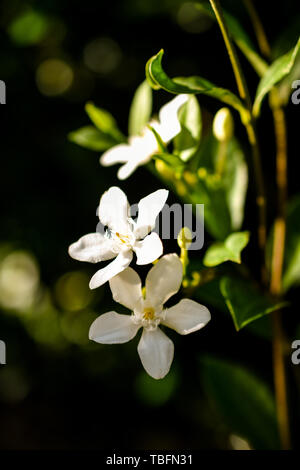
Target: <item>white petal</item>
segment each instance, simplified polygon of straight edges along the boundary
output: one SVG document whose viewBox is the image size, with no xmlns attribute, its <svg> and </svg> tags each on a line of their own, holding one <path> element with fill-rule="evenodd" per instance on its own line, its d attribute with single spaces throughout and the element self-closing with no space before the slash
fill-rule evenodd
<svg viewBox="0 0 300 470">
<path fill-rule="evenodd" d="M 122 234 L 127 234 L 129 229 L 128 218 L 129 210 L 129 206 L 126 195 L 120 188 L 116 187 L 112 187 L 102 195 L 99 206 L 98 211 L 99 218 L 101 222 L 104 226 L 108 226 L 112 231 L 118 232 Z"/>
<path fill-rule="evenodd" d="M 131 155 L 130 146 L 126 144 L 121 144 L 115 146 L 104 152 L 100 158 L 100 163 L 104 166 L 109 166 L 118 163 L 123 163 L 127 162 L 130 158 Z"/>
<path fill-rule="evenodd" d="M 178 304 L 166 310 L 166 314 L 165 319 L 161 322 L 166 326 L 172 328 L 180 334 L 185 335 L 196 331 L 202 328 L 210 321 L 211 317 L 209 310 L 205 306 L 198 303 L 192 300 L 188 299 L 182 299 Z"/>
<path fill-rule="evenodd" d="M 168 197 L 169 191 L 164 189 L 156 191 L 145 197 L 140 200 L 138 204 L 138 215 L 134 232 L 137 238 L 143 238 L 154 228 L 156 219 L 159 213 L 163 208 Z"/>
<path fill-rule="evenodd" d="M 117 302 L 123 305 L 131 310 L 137 309 L 140 307 L 142 299 L 142 291 L 141 280 L 138 274 L 132 268 L 128 267 L 124 271 L 110 279 L 109 283 L 113 298 Z"/>
<path fill-rule="evenodd" d="M 102 285 L 113 277 L 121 272 L 128 267 L 132 259 L 133 255 L 131 250 L 119 253 L 115 260 L 110 263 L 104 268 L 97 271 L 91 279 L 89 285 L 90 289 L 94 289 Z"/>
<path fill-rule="evenodd" d="M 151 263 L 157 259 L 162 255 L 163 251 L 163 246 L 161 241 L 158 235 L 154 232 L 144 238 L 144 240 L 135 242 L 133 249 L 137 255 L 137 259 L 136 264 L 143 265 Z"/>
<path fill-rule="evenodd" d="M 164 334 L 160 328 L 156 329 L 151 331 L 144 329 L 142 336 L 138 345 L 138 352 L 144 368 L 149 375 L 156 379 L 162 379 L 168 373 L 173 360 L 174 352 L 174 343 Z"/>
<path fill-rule="evenodd" d="M 110 344 L 123 343 L 127 342 L 133 338 L 136 334 L 139 328 L 139 326 L 133 323 L 130 315 L 119 314 L 113 311 L 111 311 L 100 316 L 93 322 L 90 328 L 89 333 L 89 338 L 94 341 L 99 343 L 106 344 Z"/>
<path fill-rule="evenodd" d="M 182 264 L 177 254 L 174 253 L 166 255 L 159 259 L 157 263 L 150 269 L 146 279 L 146 299 L 154 306 L 162 305 L 173 295 L 179 290 L 182 279 Z"/>
<path fill-rule="evenodd" d="M 118 179 L 123 180 L 127 179 L 137 168 L 139 166 L 139 162 L 133 161 L 134 160 L 130 160 L 127 162 L 122 166 L 120 168 L 117 173 Z"/>
<path fill-rule="evenodd" d="M 188 95 L 184 94 L 181 94 L 162 107 L 159 113 L 160 127 L 158 131 L 160 136 L 164 142 L 168 142 L 174 138 L 181 130 L 181 126 L 177 114 L 180 108 L 188 99 Z"/>
<path fill-rule="evenodd" d="M 82 237 L 76 242 L 71 245 L 70 246 L 68 251 L 70 256 L 75 259 L 81 261 L 85 261 L 93 263 L 110 259 L 116 256 L 116 253 L 112 249 L 112 241 L 99 232 L 88 234 Z"/>
</svg>

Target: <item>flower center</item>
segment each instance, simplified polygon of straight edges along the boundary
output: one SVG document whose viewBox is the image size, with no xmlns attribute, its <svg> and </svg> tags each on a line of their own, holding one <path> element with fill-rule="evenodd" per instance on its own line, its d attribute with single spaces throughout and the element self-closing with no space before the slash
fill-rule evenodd
<svg viewBox="0 0 300 470">
<path fill-rule="evenodd" d="M 153 308 L 145 308 L 143 312 L 143 318 L 146 320 L 154 320 L 155 318 L 155 312 Z"/>
<path fill-rule="evenodd" d="M 123 234 L 118 232 L 115 232 L 107 228 L 106 232 L 106 236 L 109 238 L 113 239 L 116 245 L 115 244 L 115 249 L 118 253 L 118 251 L 123 249 L 124 248 L 130 248 L 134 245 L 135 241 L 135 238 L 132 232 L 128 232 L 127 234 Z"/>
</svg>

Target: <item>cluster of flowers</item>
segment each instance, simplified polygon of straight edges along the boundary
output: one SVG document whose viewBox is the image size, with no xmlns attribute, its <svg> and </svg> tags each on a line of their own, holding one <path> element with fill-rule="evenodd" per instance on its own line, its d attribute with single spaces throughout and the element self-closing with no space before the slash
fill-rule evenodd
<svg viewBox="0 0 300 470">
<path fill-rule="evenodd" d="M 163 246 L 160 237 L 154 232 L 155 222 L 168 197 L 168 190 L 162 189 L 154 192 L 138 202 L 138 217 L 134 220 L 130 215 L 130 207 L 126 196 L 120 188 L 112 187 L 102 195 L 98 209 L 98 214 L 101 224 L 105 228 L 104 233 L 96 232 L 85 235 L 69 247 L 69 255 L 77 260 L 96 263 L 113 259 L 107 266 L 97 271 L 90 281 L 90 288 L 95 289 L 109 281 L 113 299 L 131 310 L 131 315 L 118 314 L 114 310 L 101 315 L 91 325 L 89 333 L 90 339 L 103 344 L 125 343 L 135 337 L 139 329 L 144 328 L 138 347 L 138 352 L 142 363 L 147 373 L 155 379 L 161 379 L 168 373 L 173 360 L 174 344 L 159 327 L 160 323 L 184 335 L 197 331 L 207 324 L 210 319 L 210 313 L 206 307 L 190 299 L 184 299 L 174 306 L 169 308 L 164 307 L 165 302 L 180 289 L 183 276 L 182 260 L 174 253 L 162 256 Z M 100 161 L 105 165 L 124 163 L 118 174 L 120 179 L 126 178 L 140 165 L 150 160 L 152 155 L 158 151 L 156 139 L 150 128 L 145 128 L 143 134 L 135 137 L 126 145 L 118 145 L 103 154 Z M 154 128 L 164 142 L 168 143 L 180 132 L 181 128 L 177 115 L 179 109 L 186 101 L 186 95 L 179 95 L 160 110 L 159 121 L 151 121 L 150 125 Z M 133 257 L 133 251 L 136 255 L 136 265 L 154 264 L 147 274 L 144 290 L 139 275 L 129 266 Z"/>
</svg>

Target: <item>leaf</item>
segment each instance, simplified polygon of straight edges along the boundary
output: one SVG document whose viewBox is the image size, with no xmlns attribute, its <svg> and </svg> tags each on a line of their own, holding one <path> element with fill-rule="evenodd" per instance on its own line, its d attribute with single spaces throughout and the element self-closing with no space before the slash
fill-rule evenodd
<svg viewBox="0 0 300 470">
<path fill-rule="evenodd" d="M 244 215 L 244 207 L 248 182 L 248 171 L 243 152 L 237 139 L 233 138 L 227 142 L 225 149 L 225 162 L 223 171 L 221 175 L 217 172 L 220 146 L 219 142 L 211 135 L 202 138 L 201 145 L 196 154 L 190 162 L 191 168 L 198 172 L 200 178 L 197 193 L 193 196 L 196 204 L 200 199 L 205 205 L 205 228 L 216 238 L 223 241 L 232 231 L 239 230 L 242 224 Z"/>
<path fill-rule="evenodd" d="M 220 282 L 220 289 L 233 320 L 236 330 L 238 331 L 249 323 L 270 313 L 278 310 L 288 305 L 287 302 L 275 303 L 265 296 L 249 281 L 241 279 L 224 276 Z"/>
<path fill-rule="evenodd" d="M 253 108 L 253 113 L 255 117 L 259 116 L 260 112 L 261 104 L 263 100 L 266 95 L 271 89 L 277 83 L 290 73 L 300 48 L 300 37 L 296 45 L 296 46 L 287 53 L 280 57 L 271 64 L 262 78 L 258 86 L 254 103 Z"/>
<path fill-rule="evenodd" d="M 115 120 L 111 114 L 107 111 L 96 106 L 92 102 L 88 102 L 85 106 L 85 110 L 93 123 L 102 133 L 107 134 L 113 137 L 118 143 L 123 142 L 126 140 L 124 136 L 118 128 Z"/>
<path fill-rule="evenodd" d="M 228 261 L 232 261 L 237 263 L 241 263 L 241 251 L 245 248 L 249 241 L 250 232 L 237 232 L 230 235 L 226 238 L 224 242 L 217 242 L 210 246 L 206 252 L 205 256 L 203 261 L 204 265 L 209 267 L 216 266 L 224 262 Z"/>
<path fill-rule="evenodd" d="M 180 170 L 184 168 L 184 165 L 182 161 L 175 155 L 167 153 L 158 153 L 153 155 L 153 159 L 158 160 L 160 160 L 167 164 L 168 166 L 172 167 L 173 170 Z"/>
<path fill-rule="evenodd" d="M 211 357 L 201 358 L 202 372 L 202 381 L 207 395 L 214 403 L 216 409 L 224 420 L 231 431 L 247 439 L 254 448 L 268 450 L 279 448 L 279 438 L 277 429 L 275 405 L 274 399 L 269 389 L 265 383 L 251 372 L 240 366 L 221 359 Z"/>
<path fill-rule="evenodd" d="M 199 146 L 201 135 L 202 127 L 201 110 L 197 99 L 195 96 L 191 95 L 186 103 L 179 109 L 178 114 L 179 121 L 181 125 L 181 132 L 174 138 L 174 153 L 180 156 L 181 159 L 186 162 L 191 158 Z"/>
<path fill-rule="evenodd" d="M 180 77 L 172 79 L 167 76 L 162 67 L 161 63 L 164 52 L 162 49 L 158 54 L 149 59 L 146 65 L 146 77 L 152 88 L 157 89 L 163 88 L 165 90 L 171 93 L 178 94 L 204 94 L 215 98 L 233 107 L 240 113 L 242 121 L 245 122 L 249 119 L 249 113 L 239 98 L 234 94 L 228 90 L 217 86 L 205 79 L 197 76 L 187 77 Z"/>
<path fill-rule="evenodd" d="M 287 228 L 285 246 L 285 255 L 282 285 L 283 283 L 283 290 L 286 291 L 294 285 L 300 285 L 300 195 L 297 195 L 288 206 L 287 217 Z"/>
<path fill-rule="evenodd" d="M 239 22 L 236 18 L 229 13 L 223 8 L 223 13 L 227 27 L 233 39 L 239 48 L 243 53 L 259 76 L 263 76 L 267 69 L 268 65 L 266 61 L 260 56 L 255 48 L 253 43 L 244 28 Z M 209 3 L 196 3 L 195 6 L 197 9 L 205 13 L 212 19 L 216 22 L 216 18 L 211 7 Z"/>
<path fill-rule="evenodd" d="M 68 138 L 70 141 L 85 148 L 96 151 L 102 151 L 107 149 L 117 144 L 117 142 L 109 135 L 104 133 L 92 126 L 86 126 L 78 129 L 69 133 Z"/>
<path fill-rule="evenodd" d="M 138 135 L 148 123 L 151 117 L 152 109 L 152 90 L 147 81 L 145 79 L 137 89 L 134 96 L 130 109 L 129 116 L 129 135 Z"/>
</svg>

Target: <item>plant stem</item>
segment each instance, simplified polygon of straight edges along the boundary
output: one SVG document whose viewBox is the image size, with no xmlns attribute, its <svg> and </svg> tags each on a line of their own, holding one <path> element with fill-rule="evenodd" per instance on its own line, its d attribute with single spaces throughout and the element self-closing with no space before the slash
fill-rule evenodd
<svg viewBox="0 0 300 470">
<path fill-rule="evenodd" d="M 252 105 L 247 85 L 236 51 L 228 31 L 220 4 L 219 0 L 210 0 L 210 3 L 215 14 L 224 40 L 225 44 L 232 66 L 237 85 L 238 91 L 240 96 L 244 101 L 249 113 L 249 121 L 245 124 L 248 136 L 248 139 L 251 146 L 254 170 L 257 189 L 256 203 L 258 210 L 259 223 L 258 228 L 258 240 L 261 253 L 262 273 L 263 282 L 266 282 L 266 272 L 265 268 L 264 257 L 266 242 L 266 203 L 263 176 L 261 164 L 260 152 L 255 125 L 252 113 Z"/>
<path fill-rule="evenodd" d="M 252 0 L 244 0 L 244 3 L 249 14 L 255 33 L 261 53 L 266 57 L 270 58 L 271 49 L 267 38 L 261 21 L 253 4 Z"/>
<path fill-rule="evenodd" d="M 276 140 L 276 181 L 278 192 L 278 214 L 275 221 L 274 230 L 273 247 L 271 263 L 271 268 L 270 291 L 275 297 L 280 297 L 282 289 L 282 275 L 286 229 L 287 182 L 287 134 L 285 114 L 280 102 L 277 89 L 274 87 L 270 94 L 270 106 L 273 114 L 274 128 Z M 284 346 L 285 340 L 282 327 L 281 312 L 272 313 L 273 341 L 273 359 L 274 381 L 276 399 L 277 417 L 282 449 L 290 449 L 290 437 L 285 368 L 284 361 Z M 243 0 L 251 18 L 261 52 L 269 59 L 271 50 L 262 24 L 254 6 L 251 0 Z"/>
</svg>

